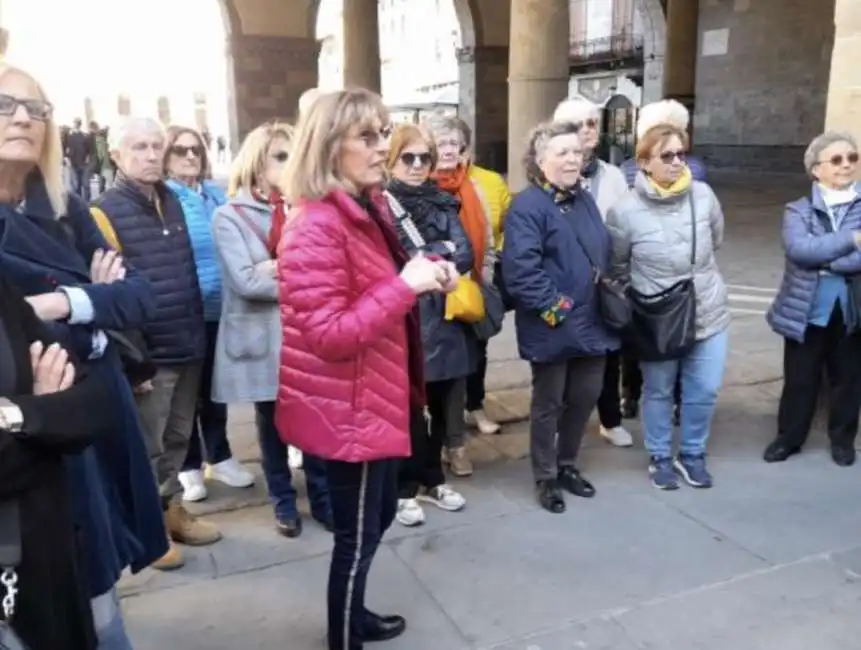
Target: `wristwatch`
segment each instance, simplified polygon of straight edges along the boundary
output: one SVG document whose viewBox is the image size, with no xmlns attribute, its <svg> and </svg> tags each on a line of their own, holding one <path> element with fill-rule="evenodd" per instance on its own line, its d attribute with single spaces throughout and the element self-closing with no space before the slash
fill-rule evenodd
<svg viewBox="0 0 861 650">
<path fill-rule="evenodd" d="M 7 398 L 0 398 L 0 429 L 10 433 L 18 433 L 22 431 L 24 422 L 23 414 L 20 408 Z"/>
</svg>

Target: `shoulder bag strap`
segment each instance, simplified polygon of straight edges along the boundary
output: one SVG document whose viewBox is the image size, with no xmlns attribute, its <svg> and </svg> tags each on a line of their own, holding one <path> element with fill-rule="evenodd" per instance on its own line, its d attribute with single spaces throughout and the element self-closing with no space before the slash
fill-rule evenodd
<svg viewBox="0 0 861 650">
<path fill-rule="evenodd" d="M 414 222 L 411 216 L 406 211 L 400 203 L 390 192 L 386 191 L 384 195 L 393 214 L 396 225 L 405 233 L 412 243 L 417 249 L 421 249 L 426 246 L 426 242 Z"/>
<path fill-rule="evenodd" d="M 694 188 L 692 184 L 688 197 L 691 211 L 692 234 L 691 257 L 690 256 L 691 268 L 691 276 L 694 277 L 696 266 L 697 233 L 696 213 L 694 195 Z"/>
<path fill-rule="evenodd" d="M 268 251 L 269 249 L 268 237 L 261 227 L 251 218 L 243 207 L 238 205 L 233 206 L 235 212 L 249 228 L 252 232 L 261 242 Z"/>
<path fill-rule="evenodd" d="M 22 550 L 19 504 L 18 499 L 11 499 L 0 502 L 0 598 L 2 621 L 11 622 L 14 613 L 16 597 L 18 592 L 16 568 L 20 565 Z"/>
</svg>

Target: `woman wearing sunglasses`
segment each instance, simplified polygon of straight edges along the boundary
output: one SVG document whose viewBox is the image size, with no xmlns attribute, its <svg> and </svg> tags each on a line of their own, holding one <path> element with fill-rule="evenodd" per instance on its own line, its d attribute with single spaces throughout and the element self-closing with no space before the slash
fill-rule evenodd
<svg viewBox="0 0 861 650">
<path fill-rule="evenodd" d="M 724 221 L 721 206 L 710 186 L 693 179 L 686 162 L 688 135 L 678 124 L 686 109 L 676 101 L 663 101 L 642 108 L 638 131 L 644 133 L 637 143 L 636 158 L 640 168 L 632 192 L 608 211 L 607 222 L 613 241 L 613 274 L 628 281 L 634 293 L 649 299 L 692 278 L 696 310 L 693 328 L 695 343 L 676 358 L 660 361 L 641 361 L 643 380 L 642 420 L 645 446 L 650 456 L 649 472 L 653 486 L 666 490 L 678 489 L 678 474 L 692 487 L 710 488 L 713 480 L 706 467 L 706 448 L 725 365 L 730 318 L 726 287 L 714 255 L 723 240 Z M 681 438 L 677 455 L 673 449 L 673 418 L 674 384 L 681 374 Z"/>
<path fill-rule="evenodd" d="M 166 183 L 175 194 L 181 203 L 194 256 L 199 286 L 203 303 L 206 328 L 206 352 L 200 384 L 200 392 L 194 427 L 179 480 L 183 488 L 183 500 L 191 502 L 204 500 L 207 496 L 203 468 L 204 459 L 208 463 L 210 477 L 234 488 L 249 488 L 254 482 L 254 475 L 240 464 L 232 455 L 227 433 L 227 405 L 214 402 L 211 398 L 214 356 L 221 310 L 222 288 L 221 275 L 212 234 L 212 221 L 215 210 L 226 202 L 226 197 L 220 187 L 208 180 L 210 173 L 208 152 L 203 139 L 197 131 L 188 127 L 172 126 L 168 129 L 164 160 Z"/>
<path fill-rule="evenodd" d="M 839 466 L 851 466 L 856 458 L 854 443 L 857 434 L 861 401 L 861 334 L 859 328 L 861 253 L 861 187 L 856 181 L 859 158 L 857 142 L 850 135 L 829 132 L 814 138 L 804 155 L 804 165 L 813 182 L 810 194 L 788 205 L 784 214 L 782 232 L 786 263 L 781 288 L 767 316 L 771 328 L 784 338 L 784 385 L 779 405 L 777 438 L 765 449 L 764 460 L 770 463 L 784 461 L 800 451 L 807 438 L 815 412 L 823 369 L 827 372 L 831 389 L 828 428 L 832 459 Z"/>
</svg>

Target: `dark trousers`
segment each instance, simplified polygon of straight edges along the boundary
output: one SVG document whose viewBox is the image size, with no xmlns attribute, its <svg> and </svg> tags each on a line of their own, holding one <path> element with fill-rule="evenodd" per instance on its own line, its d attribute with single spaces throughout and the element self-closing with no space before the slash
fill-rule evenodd
<svg viewBox="0 0 861 650">
<path fill-rule="evenodd" d="M 215 403 L 211 399 L 215 347 L 218 333 L 218 322 L 207 322 L 206 327 L 206 351 L 200 383 L 199 398 L 194 420 L 194 425 L 182 471 L 201 469 L 204 460 L 212 465 L 228 459 L 232 456 L 227 434 L 228 411 L 226 404 Z"/>
<path fill-rule="evenodd" d="M 475 372 L 468 377 L 466 381 L 466 402 L 465 407 L 467 411 L 475 411 L 483 408 L 485 397 L 485 382 L 488 360 L 487 351 L 488 341 L 477 341 L 478 362 Z"/>
<path fill-rule="evenodd" d="M 861 333 L 847 334 L 841 310 L 838 305 L 826 327 L 808 326 L 803 343 L 784 339 L 784 384 L 778 409 L 778 438 L 789 446 L 802 446 L 806 440 L 815 414 L 824 367 L 830 384 L 829 399 L 828 434 L 832 447 L 852 447 L 858 431 L 861 402 Z"/>
<path fill-rule="evenodd" d="M 597 403 L 597 408 L 601 425 L 606 429 L 610 429 L 620 426 L 622 422 L 620 389 L 621 359 L 621 352 L 611 352 L 606 355 L 602 390 Z"/>
<path fill-rule="evenodd" d="M 421 486 L 430 489 L 446 482 L 442 466 L 441 453 L 444 445 L 445 433 L 442 427 L 431 428 L 424 412 L 420 409 L 414 409 L 411 414 L 410 429 L 412 454 L 409 458 L 401 461 L 398 474 L 399 498 L 404 499 L 414 498 Z"/>
<path fill-rule="evenodd" d="M 82 167 L 71 166 L 70 170 L 71 174 L 71 178 L 72 192 L 78 195 L 86 201 L 89 201 L 90 197 L 89 176 L 89 171 L 86 166 Z"/>
<path fill-rule="evenodd" d="M 622 396 L 627 401 L 639 402 L 642 394 L 643 377 L 639 365 L 639 360 L 633 350 L 624 345 L 619 356 L 621 367 L 621 373 Z M 681 373 L 676 378 L 674 390 L 674 405 L 681 405 Z M 603 421 L 605 417 L 601 416 L 601 424 L 607 428 L 611 428 Z M 608 379 L 605 374 L 605 387 Z M 610 362 L 608 354 L 608 367 Z"/>
<path fill-rule="evenodd" d="M 255 419 L 258 443 L 261 451 L 262 467 L 267 486 L 268 494 L 278 520 L 292 520 L 298 516 L 296 501 L 296 491 L 293 485 L 291 468 L 289 467 L 287 446 L 281 439 L 275 424 L 275 402 L 259 402 L 255 405 Z M 322 522 L 331 522 L 331 512 L 326 465 L 325 461 L 309 454 L 303 454 L 303 470 L 305 475 L 307 492 L 312 518 Z"/>
<path fill-rule="evenodd" d="M 465 445 L 466 439 L 466 428 L 463 416 L 466 387 L 468 380 L 460 379 L 426 382 L 426 395 L 430 420 L 430 437 L 434 445 L 438 439 L 447 449 L 457 449 Z"/>
<path fill-rule="evenodd" d="M 399 460 L 380 460 L 363 463 L 327 461 L 327 474 L 330 490 L 334 531 L 334 547 L 331 561 L 327 595 L 328 607 L 328 650 L 362 650 L 366 611 L 364 603 L 367 577 L 373 559 L 384 533 L 394 520 L 397 507 L 397 479 Z"/>
<path fill-rule="evenodd" d="M 536 481 L 556 478 L 559 468 L 575 466 L 586 425 L 600 395 L 604 371 L 605 357 L 575 358 L 556 363 L 532 363 L 532 385 L 533 389 L 530 413 L 530 447 L 533 471 Z"/>
</svg>

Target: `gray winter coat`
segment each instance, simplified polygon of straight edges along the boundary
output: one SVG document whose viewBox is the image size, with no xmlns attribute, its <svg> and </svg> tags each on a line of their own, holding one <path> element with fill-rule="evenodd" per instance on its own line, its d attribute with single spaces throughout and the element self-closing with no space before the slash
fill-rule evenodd
<svg viewBox="0 0 861 650">
<path fill-rule="evenodd" d="M 277 279 L 259 267 L 260 263 L 270 260 L 270 255 L 260 235 L 268 236 L 272 218 L 270 205 L 258 201 L 247 193 L 241 192 L 236 197 L 216 210 L 213 219 L 213 231 L 216 250 L 221 265 L 223 286 L 222 307 L 212 381 L 212 400 L 221 403 L 274 401 L 277 393 L 281 334 L 279 310 L 279 291 Z M 260 236 L 240 215 L 239 209 L 259 228 Z"/>
<path fill-rule="evenodd" d="M 720 203 L 709 185 L 695 181 L 685 193 L 666 197 L 660 197 L 641 171 L 631 193 L 615 204 L 608 212 L 606 224 L 613 241 L 611 275 L 628 280 L 635 291 L 647 295 L 659 293 L 691 274 L 692 231 L 691 205 L 694 209 L 696 228 L 696 249 L 694 275 L 697 303 L 696 340 L 704 340 L 728 327 L 730 320 L 726 287 L 714 254 L 723 242 L 724 219 Z"/>
</svg>

